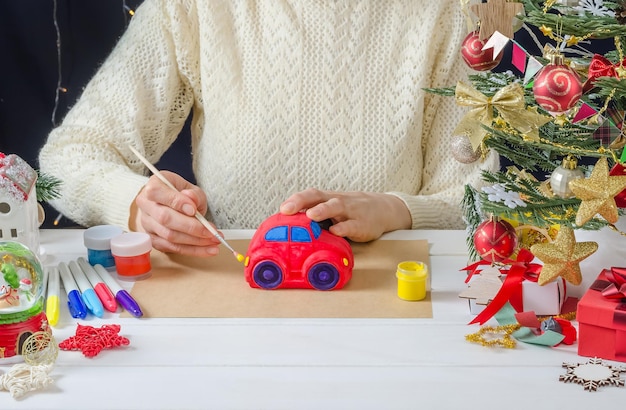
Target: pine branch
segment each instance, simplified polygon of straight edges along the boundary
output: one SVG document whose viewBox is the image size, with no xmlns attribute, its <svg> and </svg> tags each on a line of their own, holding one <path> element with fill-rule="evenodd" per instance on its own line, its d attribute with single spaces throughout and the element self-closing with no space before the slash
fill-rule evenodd
<svg viewBox="0 0 626 410">
<path fill-rule="evenodd" d="M 526 138 L 516 131 L 509 128 L 484 128 L 491 134 L 484 141 L 486 146 L 495 150 L 500 154 L 519 166 L 533 172 L 540 170 L 545 171 L 551 171 L 560 164 L 561 158 L 568 155 L 572 155 L 579 158 L 583 156 L 599 158 L 608 154 L 600 152 L 601 142 L 592 137 L 594 128 L 582 125 L 570 123 L 559 125 L 555 122 L 549 122 L 540 128 L 541 141 L 537 141 Z"/>
<path fill-rule="evenodd" d="M 617 109 L 623 110 L 626 109 L 626 80 L 610 77 L 598 77 L 595 82 L 595 91 L 600 98 L 608 98 L 614 92 L 612 100 Z"/>
<path fill-rule="evenodd" d="M 47 174 L 41 172 L 37 170 L 38 177 L 35 185 L 36 189 L 37 199 L 38 202 L 47 202 L 60 196 L 60 192 L 59 190 L 62 183 L 61 181 Z"/>
<path fill-rule="evenodd" d="M 554 168 L 554 161 L 550 161 L 549 152 L 542 148 L 538 148 L 536 143 L 530 142 L 525 142 L 522 138 L 517 135 L 509 134 L 502 130 L 490 129 L 491 136 L 484 140 L 485 146 L 493 149 L 519 167 L 534 172 L 539 170 L 546 171 L 550 170 Z"/>
<path fill-rule="evenodd" d="M 511 72 L 505 72 L 501 73 L 484 73 L 472 74 L 468 76 L 468 81 L 479 91 L 488 97 L 493 97 L 498 90 L 511 83 L 519 80 Z M 443 96 L 455 96 L 456 84 L 455 86 L 436 88 L 423 88 L 424 91 Z M 529 96 L 534 99 L 531 92 Z"/>
<path fill-rule="evenodd" d="M 547 228 L 553 225 L 564 225 L 576 229 L 597 230 L 609 224 L 603 219 L 593 218 L 582 226 L 577 226 L 575 222 L 576 216 L 581 200 L 577 198 L 564 199 L 556 196 L 546 197 L 540 190 L 541 182 L 519 178 L 514 174 L 506 172 L 492 172 L 484 171 L 482 177 L 485 182 L 502 185 L 507 191 L 517 192 L 527 205 L 523 207 L 510 208 L 502 202 L 489 201 L 488 194 L 482 192 L 478 195 L 481 206 L 481 210 L 487 214 L 491 214 L 512 219 L 524 224 Z"/>
<path fill-rule="evenodd" d="M 579 37 L 590 37 L 596 39 L 606 39 L 626 35 L 626 26 L 619 24 L 615 17 L 601 16 L 594 16 L 587 12 L 582 16 L 575 14 L 563 14 L 555 12 L 554 8 L 547 13 L 543 12 L 543 0 L 523 0 L 526 16 L 521 18 L 524 22 L 530 25 L 538 27 L 545 26 L 552 29 L 555 32 L 564 33 Z M 616 3 L 606 1 L 603 5 L 613 10 L 617 7 Z"/>
<path fill-rule="evenodd" d="M 480 207 L 477 201 L 478 192 L 474 188 L 469 185 L 465 185 L 465 190 L 464 197 L 461 204 L 465 220 L 467 224 L 467 229 L 466 243 L 468 250 L 470 260 L 474 261 L 480 258 L 474 245 L 473 238 L 475 232 L 478 226 L 482 221 L 483 218 L 480 212 Z"/>
</svg>

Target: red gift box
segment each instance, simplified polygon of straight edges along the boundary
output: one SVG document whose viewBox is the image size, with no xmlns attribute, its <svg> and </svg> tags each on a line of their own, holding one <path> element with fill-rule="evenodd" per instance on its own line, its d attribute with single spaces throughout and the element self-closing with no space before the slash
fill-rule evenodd
<svg viewBox="0 0 626 410">
<path fill-rule="evenodd" d="M 577 310 L 577 320 L 579 324 L 578 347 L 578 354 L 582 356 L 593 357 L 626 362 L 626 299 L 612 299 L 604 296 L 603 291 L 612 284 L 608 279 L 607 274 L 611 274 L 611 270 L 603 270 L 578 303 Z"/>
</svg>

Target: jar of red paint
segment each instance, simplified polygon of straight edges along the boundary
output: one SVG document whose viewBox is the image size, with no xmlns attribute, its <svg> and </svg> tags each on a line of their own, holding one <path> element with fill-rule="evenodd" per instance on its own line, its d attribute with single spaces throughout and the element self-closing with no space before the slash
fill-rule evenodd
<svg viewBox="0 0 626 410">
<path fill-rule="evenodd" d="M 140 232 L 128 232 L 117 236 L 111 239 L 111 252 L 114 258 L 118 279 L 132 281 L 148 278 L 151 274 L 151 267 L 150 254 L 152 247 L 150 236 L 146 233 Z"/>
</svg>

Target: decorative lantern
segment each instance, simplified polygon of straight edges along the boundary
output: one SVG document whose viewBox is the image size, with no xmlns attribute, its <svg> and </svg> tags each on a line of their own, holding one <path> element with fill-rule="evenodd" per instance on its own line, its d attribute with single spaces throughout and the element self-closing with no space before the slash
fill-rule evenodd
<svg viewBox="0 0 626 410">
<path fill-rule="evenodd" d="M 22 243 L 39 256 L 39 231 L 40 221 L 36 190 L 37 172 L 21 158 L 14 154 L 6 155 L 0 152 L 0 239 L 5 240 L 16 241 Z"/>
</svg>

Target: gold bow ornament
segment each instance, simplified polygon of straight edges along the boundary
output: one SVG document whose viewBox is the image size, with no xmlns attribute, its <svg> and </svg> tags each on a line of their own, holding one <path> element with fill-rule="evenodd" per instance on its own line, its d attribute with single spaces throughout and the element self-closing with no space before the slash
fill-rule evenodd
<svg viewBox="0 0 626 410">
<path fill-rule="evenodd" d="M 511 126 L 532 140 L 539 141 L 538 128 L 551 120 L 551 118 L 525 108 L 524 91 L 519 83 L 511 83 L 497 91 L 493 97 L 488 97 L 475 89 L 459 80 L 455 90 L 455 97 L 457 105 L 473 107 L 461 120 L 452 135 L 466 134 L 475 150 L 480 146 L 488 132 L 482 126 L 492 127 L 495 107 L 500 118 L 507 122 Z"/>
</svg>

